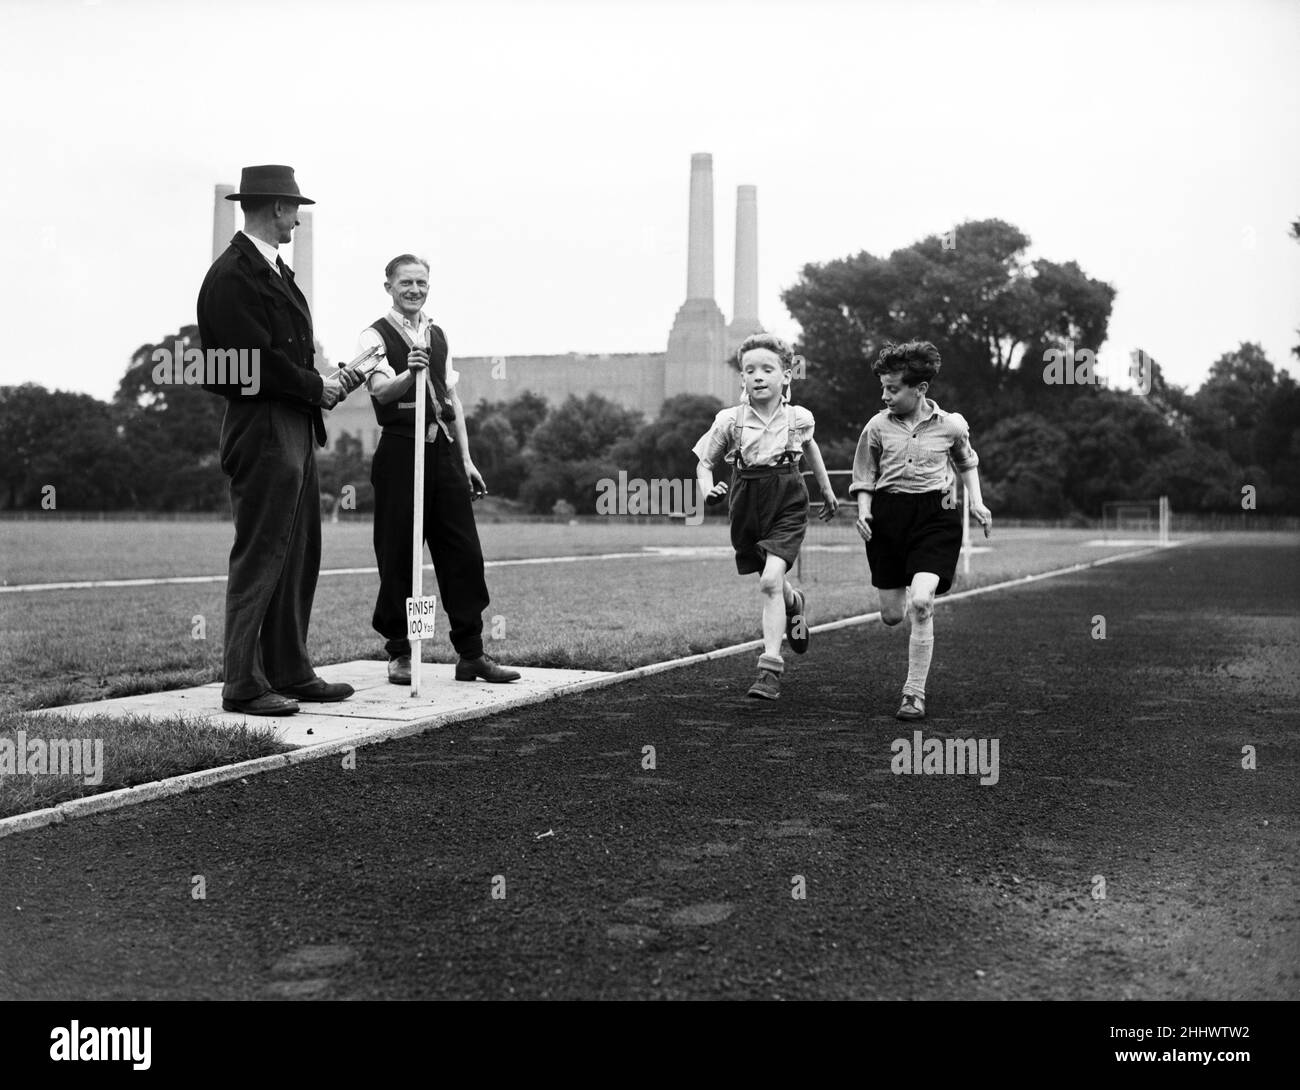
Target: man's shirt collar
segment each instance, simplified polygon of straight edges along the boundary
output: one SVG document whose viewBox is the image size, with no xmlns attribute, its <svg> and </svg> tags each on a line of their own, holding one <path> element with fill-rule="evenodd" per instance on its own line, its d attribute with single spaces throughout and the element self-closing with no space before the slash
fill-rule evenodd
<svg viewBox="0 0 1300 1090">
<path fill-rule="evenodd" d="M 423 310 L 418 312 L 416 320 L 413 324 L 399 311 L 395 308 L 391 308 L 388 315 L 390 320 L 400 328 L 408 330 L 417 335 L 425 328 L 429 321 Z"/>
<path fill-rule="evenodd" d="M 278 259 L 278 252 L 277 248 L 256 237 L 249 234 L 245 231 L 241 231 L 253 244 L 275 271 L 279 274 Z"/>
</svg>

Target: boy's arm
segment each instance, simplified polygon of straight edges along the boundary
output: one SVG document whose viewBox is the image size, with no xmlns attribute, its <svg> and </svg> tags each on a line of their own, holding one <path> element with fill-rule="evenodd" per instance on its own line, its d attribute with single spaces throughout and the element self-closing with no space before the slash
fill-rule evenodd
<svg viewBox="0 0 1300 1090">
<path fill-rule="evenodd" d="M 838 500 L 834 495 L 832 486 L 818 445 L 813 437 L 803 442 L 803 451 L 813 472 L 825 501 L 820 517 L 825 520 L 833 518 L 838 508 Z"/>
<path fill-rule="evenodd" d="M 709 505 L 719 502 L 728 490 L 726 482 L 715 483 L 712 468 L 713 464 L 726 450 L 725 434 L 719 432 L 719 427 L 726 410 L 718 414 L 710 428 L 696 443 L 691 449 L 697 458 L 696 476 L 701 495 Z"/>
<path fill-rule="evenodd" d="M 856 497 L 858 512 L 858 521 L 865 524 L 870 522 L 873 496 L 879 473 L 879 451 L 876 445 L 876 437 L 869 422 L 861 434 L 855 451 L 852 480 L 849 491 L 850 497 Z"/>
<path fill-rule="evenodd" d="M 990 535 L 991 527 L 991 512 L 983 503 L 977 467 L 972 467 L 961 472 L 961 477 L 969 499 L 970 512 L 982 526 L 986 538 Z"/>
<path fill-rule="evenodd" d="M 969 443 L 969 427 L 960 415 L 954 413 L 959 430 L 952 445 L 951 452 L 952 459 L 960 474 L 969 499 L 970 511 L 984 529 L 985 537 L 988 537 L 991 529 L 991 513 L 983 502 L 977 467 L 980 460 Z"/>
</svg>

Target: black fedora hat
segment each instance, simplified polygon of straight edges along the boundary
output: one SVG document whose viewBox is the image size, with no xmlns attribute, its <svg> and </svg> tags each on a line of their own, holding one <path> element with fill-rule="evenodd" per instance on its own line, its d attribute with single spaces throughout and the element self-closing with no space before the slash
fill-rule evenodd
<svg viewBox="0 0 1300 1090">
<path fill-rule="evenodd" d="M 226 195 L 226 199 L 234 201 L 261 198 L 279 198 L 296 200 L 299 204 L 312 204 L 317 203 L 302 195 L 296 182 L 293 168 L 281 165 L 261 165 L 242 168 L 239 192 Z"/>
</svg>

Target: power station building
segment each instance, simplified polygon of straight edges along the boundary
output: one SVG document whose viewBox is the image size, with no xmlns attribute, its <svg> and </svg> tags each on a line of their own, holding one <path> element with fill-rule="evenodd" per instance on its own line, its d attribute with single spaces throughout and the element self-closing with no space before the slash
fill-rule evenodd
<svg viewBox="0 0 1300 1090">
<path fill-rule="evenodd" d="M 686 298 L 677 311 L 664 352 L 476 357 L 454 356 L 454 366 L 461 376 L 458 393 L 467 412 L 472 412 L 480 400 L 508 401 L 529 390 L 555 406 L 572 395 L 596 394 L 653 419 L 666 399 L 682 393 L 713 395 L 725 404 L 736 401 L 740 382 L 729 358 L 745 337 L 762 330 L 757 314 L 757 209 L 755 185 L 738 186 L 737 198 L 733 321 L 728 325 L 715 299 L 712 155 L 698 152 L 691 159 L 687 284 Z M 348 399 L 326 417 L 330 447 L 345 433 L 357 437 L 368 454 L 377 446 L 379 430 L 369 398 L 357 394 Z M 303 208 L 295 235 L 293 268 L 298 285 L 312 304 L 312 212 Z M 214 258 L 223 252 L 235 230 L 234 203 L 223 198 L 235 188 L 221 184 L 215 188 Z"/>
</svg>

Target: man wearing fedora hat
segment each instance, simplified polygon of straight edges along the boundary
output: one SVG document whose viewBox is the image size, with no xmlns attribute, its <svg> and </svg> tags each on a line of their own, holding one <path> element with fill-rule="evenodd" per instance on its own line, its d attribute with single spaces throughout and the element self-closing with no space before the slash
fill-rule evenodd
<svg viewBox="0 0 1300 1090">
<path fill-rule="evenodd" d="M 246 224 L 208 270 L 197 299 L 198 325 L 203 349 L 247 350 L 254 362 L 255 379 L 243 386 L 235 375 L 227 384 L 205 384 L 204 388 L 227 398 L 220 439 L 220 465 L 229 479 L 235 531 L 226 592 L 223 709 L 253 715 L 282 715 L 296 713 L 300 701 L 339 701 L 353 694 L 352 686 L 328 683 L 316 676 L 306 650 L 306 636 L 319 568 L 321 541 L 319 491 L 314 448 L 326 441 L 322 410 L 331 408 L 362 380 L 347 370 L 326 378 L 315 371 L 312 320 L 306 299 L 294 282 L 293 272 L 276 253 L 278 245 L 291 242 L 299 205 L 316 203 L 301 194 L 290 166 L 267 165 L 243 168 L 239 191 L 226 198 L 241 202 Z"/>
</svg>

